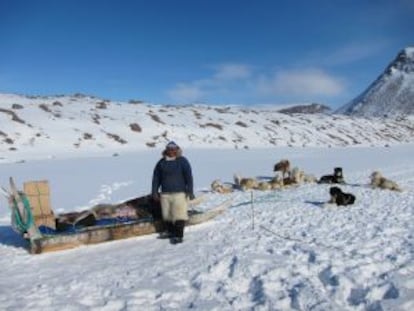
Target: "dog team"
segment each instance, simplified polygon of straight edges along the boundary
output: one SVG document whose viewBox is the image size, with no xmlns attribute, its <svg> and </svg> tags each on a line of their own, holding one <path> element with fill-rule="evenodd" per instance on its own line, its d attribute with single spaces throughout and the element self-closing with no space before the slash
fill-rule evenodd
<svg viewBox="0 0 414 311">
<path fill-rule="evenodd" d="M 345 184 L 345 180 L 343 175 L 343 171 L 341 167 L 335 167 L 332 175 L 323 175 L 318 179 L 314 176 L 306 173 L 297 167 L 291 168 L 290 160 L 282 159 L 274 165 L 273 171 L 278 174 L 269 181 L 260 181 L 255 178 L 245 177 L 235 174 L 233 184 L 223 184 L 218 178 L 211 183 L 211 191 L 224 194 L 232 192 L 235 190 L 270 190 L 279 189 L 294 185 L 298 185 L 306 183 L 333 184 Z M 375 171 L 370 175 L 370 184 L 371 188 L 386 189 L 396 191 L 402 191 L 397 183 L 382 176 L 381 172 Z M 355 196 L 349 193 L 345 193 L 337 186 L 330 187 L 330 200 L 326 203 L 340 205 L 349 205 L 355 203 Z"/>
</svg>

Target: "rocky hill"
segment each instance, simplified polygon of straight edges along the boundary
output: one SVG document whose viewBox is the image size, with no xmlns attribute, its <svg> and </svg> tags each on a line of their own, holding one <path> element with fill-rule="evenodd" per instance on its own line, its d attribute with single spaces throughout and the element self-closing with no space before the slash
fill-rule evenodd
<svg viewBox="0 0 414 311">
<path fill-rule="evenodd" d="M 364 92 L 349 103 L 336 111 L 336 113 L 340 113 L 357 116 L 380 117 L 395 117 L 409 115 L 414 115 L 414 47 L 408 47 L 401 51 L 385 70 Z"/>
<path fill-rule="evenodd" d="M 78 150 L 86 151 L 91 154 L 98 153 L 115 154 L 152 148 L 162 148 L 168 140 L 174 140 L 184 147 L 197 148 L 272 148 L 280 146 L 317 146 L 321 147 L 363 145 L 385 145 L 410 142 L 414 142 L 414 121 L 410 117 L 397 120 L 368 119 L 349 116 L 320 114 L 295 114 L 291 115 L 278 112 L 278 107 L 209 106 L 203 105 L 177 106 L 161 106 L 132 101 L 128 103 L 114 102 L 84 95 L 70 96 L 30 97 L 0 93 L 0 162 L 24 160 L 29 153 L 30 158 L 64 156 L 76 156 Z"/>
<path fill-rule="evenodd" d="M 298 105 L 278 110 L 278 112 L 282 113 L 291 114 L 296 113 L 311 114 L 322 113 L 326 113 L 330 112 L 331 108 L 325 105 L 314 103 L 307 105 Z"/>
</svg>

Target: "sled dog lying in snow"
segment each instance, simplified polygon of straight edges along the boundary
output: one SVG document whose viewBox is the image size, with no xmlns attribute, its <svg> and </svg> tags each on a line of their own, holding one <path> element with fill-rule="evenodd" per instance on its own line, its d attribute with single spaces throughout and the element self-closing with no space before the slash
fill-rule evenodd
<svg viewBox="0 0 414 311">
<path fill-rule="evenodd" d="M 280 178 L 279 175 L 276 175 L 276 176 L 269 181 L 269 182 L 271 189 L 278 189 L 283 187 L 284 185 L 284 183 L 283 178 Z"/>
<path fill-rule="evenodd" d="M 334 169 L 334 174 L 332 175 L 325 175 L 320 178 L 318 182 L 319 183 L 329 183 L 327 184 L 336 183 L 345 183 L 343 175 L 343 172 L 341 167 L 337 167 L 335 168 Z"/>
<path fill-rule="evenodd" d="M 388 189 L 391 190 L 397 191 L 401 191 L 403 190 L 399 187 L 397 183 L 382 176 L 382 175 L 379 171 L 375 171 L 370 175 L 371 180 L 370 184 L 372 188 Z"/>
<path fill-rule="evenodd" d="M 243 178 L 236 174 L 235 173 L 234 178 L 235 187 L 240 189 L 244 191 L 251 189 L 261 190 L 263 191 L 282 188 L 284 184 L 282 179 L 278 177 L 280 176 L 275 176 L 274 178 L 269 181 L 259 181 L 254 178 Z"/>
<path fill-rule="evenodd" d="M 290 176 L 288 182 L 290 184 L 299 184 L 316 182 L 318 180 L 312 175 L 306 174 L 302 169 L 301 171 L 298 167 L 294 167 L 290 172 L 289 174 Z"/>
<path fill-rule="evenodd" d="M 213 192 L 222 193 L 222 194 L 227 193 L 233 192 L 233 187 L 228 185 L 223 185 L 219 179 L 217 179 L 213 181 L 211 185 L 211 188 Z"/>
<path fill-rule="evenodd" d="M 335 204 L 339 206 L 342 205 L 350 205 L 354 203 L 355 201 L 355 197 L 353 194 L 349 193 L 345 193 L 338 187 L 335 186 L 330 188 L 329 193 L 330 191 L 330 200 L 327 202 L 330 204 Z"/>
<path fill-rule="evenodd" d="M 247 190 L 251 189 L 255 189 L 257 188 L 259 183 L 258 182 L 255 178 L 243 178 L 240 176 L 236 174 L 234 176 L 234 182 L 237 187 L 244 191 Z"/>
<path fill-rule="evenodd" d="M 259 181 L 254 178 L 243 178 L 236 174 L 234 176 L 234 182 L 236 187 L 244 191 L 251 189 L 261 190 L 263 191 L 275 189 L 283 188 L 285 184 L 283 179 L 278 176 L 278 175 L 273 178 L 269 181 Z"/>
<path fill-rule="evenodd" d="M 312 175 L 306 174 L 305 172 L 297 167 L 292 168 L 294 169 L 288 171 L 288 176 L 280 180 L 279 187 L 280 187 L 292 185 L 299 185 L 305 183 L 310 183 L 315 182 L 318 180 Z M 278 176 L 274 178 L 278 179 Z"/>
</svg>

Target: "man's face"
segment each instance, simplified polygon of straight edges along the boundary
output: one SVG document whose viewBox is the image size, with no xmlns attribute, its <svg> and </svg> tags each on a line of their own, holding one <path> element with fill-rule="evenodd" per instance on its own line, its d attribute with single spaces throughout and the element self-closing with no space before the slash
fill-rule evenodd
<svg viewBox="0 0 414 311">
<path fill-rule="evenodd" d="M 176 148 L 167 148 L 166 151 L 167 156 L 170 157 L 176 157 L 177 155 L 177 153 L 178 149 Z"/>
</svg>

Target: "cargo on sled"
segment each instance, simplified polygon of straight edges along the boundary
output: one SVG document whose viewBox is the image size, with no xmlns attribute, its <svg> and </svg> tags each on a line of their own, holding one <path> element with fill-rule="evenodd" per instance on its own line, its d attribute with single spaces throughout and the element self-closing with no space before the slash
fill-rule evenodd
<svg viewBox="0 0 414 311">
<path fill-rule="evenodd" d="M 2 189 L 3 194 L 7 196 L 12 214 L 12 227 L 29 242 L 29 249 L 31 253 L 36 254 L 72 248 L 82 245 L 92 244 L 150 234 L 164 231 L 164 225 L 161 218 L 161 209 L 159 203 L 154 201 L 150 195 L 134 198 L 118 204 L 99 204 L 85 211 L 66 213 L 55 215 L 50 204 L 49 186 L 47 181 L 33 181 L 24 183 L 24 191 L 18 191 L 12 178 L 10 178 L 10 190 Z M 185 225 L 193 225 L 205 222 L 224 212 L 232 200 L 228 200 L 206 211 L 199 211 L 189 208 L 189 219 Z M 189 202 L 191 207 L 203 201 L 201 197 Z"/>
</svg>

